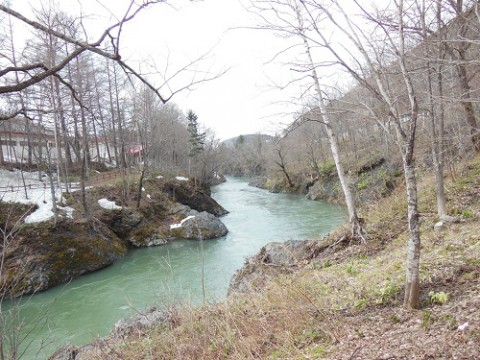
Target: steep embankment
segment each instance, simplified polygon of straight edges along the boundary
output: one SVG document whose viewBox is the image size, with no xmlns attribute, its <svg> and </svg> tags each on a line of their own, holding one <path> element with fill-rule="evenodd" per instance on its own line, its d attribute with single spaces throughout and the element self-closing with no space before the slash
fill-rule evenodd
<svg viewBox="0 0 480 360">
<path fill-rule="evenodd" d="M 89 189 L 86 195 L 86 202 L 89 210 L 88 214 L 83 214 L 82 201 L 80 192 L 65 194 L 69 206 L 74 208 L 73 219 L 63 218 L 54 226 L 52 221 L 33 224 L 22 224 L 20 219 L 33 210 L 23 205 L 1 203 L 2 219 L 10 219 L 1 228 L 6 230 L 5 243 L 0 246 L 2 253 L 0 288 L 2 296 L 16 296 L 38 292 L 69 281 L 78 276 L 104 268 L 126 254 L 129 248 L 162 245 L 176 238 L 197 239 L 211 239 L 225 235 L 228 231 L 225 226 L 216 216 L 228 213 L 206 193 L 189 181 L 154 179 L 144 181 L 140 206 L 136 207 L 138 192 L 138 184 L 117 184 L 98 186 Z M 107 199 L 107 203 L 115 205 L 112 209 L 106 209 L 99 204 L 98 199 Z"/>
<path fill-rule="evenodd" d="M 298 173 L 291 174 L 291 179 L 294 186 L 289 185 L 285 178 L 278 173 L 274 175 L 260 177 L 253 180 L 250 185 L 274 192 L 299 193 L 305 194 L 310 200 L 322 200 L 331 203 L 340 204 L 344 204 L 344 197 L 339 179 L 333 161 L 324 162 L 319 168 L 318 173 L 313 177 Z M 349 166 L 348 174 L 349 180 L 352 185 L 352 189 L 358 203 L 366 203 L 375 201 L 383 197 L 388 196 L 402 179 L 402 173 L 400 165 L 387 162 L 384 158 L 375 158 L 371 159 L 363 159 L 354 164 Z"/>
<path fill-rule="evenodd" d="M 363 244 L 349 240 L 347 228 L 340 228 L 322 240 L 267 246 L 238 273 L 230 297 L 224 302 L 193 309 L 171 306 L 166 309 L 154 311 L 118 329 L 107 338 L 82 349 L 69 348 L 63 355 L 76 353 L 78 359 L 101 359 L 115 354 L 123 358 L 190 359 L 206 358 L 325 359 L 477 359 L 480 352 L 480 259 L 480 161 L 478 157 L 447 182 L 448 209 L 453 218 L 446 226 L 433 230 L 436 222 L 434 184 L 428 174 L 420 179 L 420 208 L 422 219 L 422 235 L 421 282 L 422 308 L 418 310 L 405 310 L 402 304 L 407 239 L 404 189 L 400 185 L 390 197 L 370 205 L 363 213 L 367 223 L 368 242 Z"/>
</svg>

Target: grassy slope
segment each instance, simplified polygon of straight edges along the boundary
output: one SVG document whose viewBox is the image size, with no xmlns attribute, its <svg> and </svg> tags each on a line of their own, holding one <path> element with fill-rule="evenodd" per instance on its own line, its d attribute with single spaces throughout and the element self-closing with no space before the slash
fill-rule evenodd
<svg viewBox="0 0 480 360">
<path fill-rule="evenodd" d="M 153 329 L 134 331 L 119 338 L 99 342 L 80 358 L 89 359 L 117 358 L 128 359 L 221 359 L 225 358 L 238 359 L 256 358 L 267 359 L 449 359 L 453 358 L 476 359 L 480 352 L 480 225 L 480 157 L 465 165 L 455 181 L 447 181 L 449 213 L 462 213 L 459 223 L 450 225 L 446 233 L 433 233 L 433 225 L 436 221 L 434 193 L 432 179 L 426 176 L 419 181 L 422 219 L 422 252 L 421 287 L 423 304 L 420 310 L 407 310 L 401 307 L 405 274 L 406 242 L 407 242 L 404 193 L 400 189 L 387 199 L 373 205 L 364 214 L 368 224 L 369 240 L 367 244 L 334 244 L 345 229 L 339 229 L 328 238 L 335 250 L 323 254 L 289 275 L 281 275 L 261 293 L 249 295 L 236 295 L 221 303 L 198 308 L 168 307 L 169 320 Z M 464 331 L 458 330 L 458 326 L 469 321 L 469 327 Z"/>
</svg>

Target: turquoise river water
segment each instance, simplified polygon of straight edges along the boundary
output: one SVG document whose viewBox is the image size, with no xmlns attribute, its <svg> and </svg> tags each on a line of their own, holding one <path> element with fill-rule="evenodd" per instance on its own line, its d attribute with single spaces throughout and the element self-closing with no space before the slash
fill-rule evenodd
<svg viewBox="0 0 480 360">
<path fill-rule="evenodd" d="M 44 359 L 56 349 L 69 342 L 79 345 L 92 341 L 96 336 L 105 336 L 118 320 L 151 306 L 172 303 L 197 304 L 202 301 L 202 265 L 204 270 L 204 278 L 207 300 L 213 302 L 225 298 L 230 280 L 236 269 L 241 267 L 246 257 L 253 255 L 265 244 L 272 241 L 286 241 L 292 239 L 318 238 L 346 221 L 345 208 L 317 201 L 311 201 L 300 195 L 276 194 L 250 186 L 245 179 L 229 178 L 227 182 L 212 188 L 212 196 L 231 213 L 221 218 L 230 231 L 226 236 L 220 239 L 204 241 L 202 258 L 199 241 L 176 240 L 165 246 L 133 250 L 125 257 L 106 269 L 80 277 L 65 285 L 25 298 L 14 304 L 19 310 L 6 326 L 11 336 L 15 334 L 15 327 L 20 328 L 20 335 L 30 333 L 20 346 L 25 352 L 22 359 Z M 4 312 L 12 308 L 12 303 L 3 305 Z"/>
</svg>

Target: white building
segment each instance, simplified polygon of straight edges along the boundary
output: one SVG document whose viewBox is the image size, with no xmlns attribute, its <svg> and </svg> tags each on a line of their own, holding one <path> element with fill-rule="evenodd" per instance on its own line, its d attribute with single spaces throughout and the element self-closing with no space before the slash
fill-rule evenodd
<svg viewBox="0 0 480 360">
<path fill-rule="evenodd" d="M 17 118 L 6 121 L 0 122 L 0 163 L 5 161 L 12 162 L 27 162 L 30 156 L 32 163 L 37 163 L 41 160 L 47 160 L 50 155 L 50 159 L 56 159 L 57 155 L 54 132 L 38 124 L 34 124 L 30 120 L 22 118 Z"/>
</svg>

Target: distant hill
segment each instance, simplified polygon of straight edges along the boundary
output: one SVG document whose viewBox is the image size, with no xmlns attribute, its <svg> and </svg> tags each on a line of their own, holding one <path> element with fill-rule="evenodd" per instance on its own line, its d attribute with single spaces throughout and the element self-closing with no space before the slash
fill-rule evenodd
<svg viewBox="0 0 480 360">
<path fill-rule="evenodd" d="M 244 144 L 251 144 L 257 142 L 260 137 L 261 141 L 267 143 L 273 140 L 274 138 L 273 136 L 265 134 L 247 134 L 245 135 L 241 135 L 225 140 L 220 143 L 220 145 L 223 145 L 227 147 L 233 148 L 237 142 L 241 142 Z"/>
</svg>

